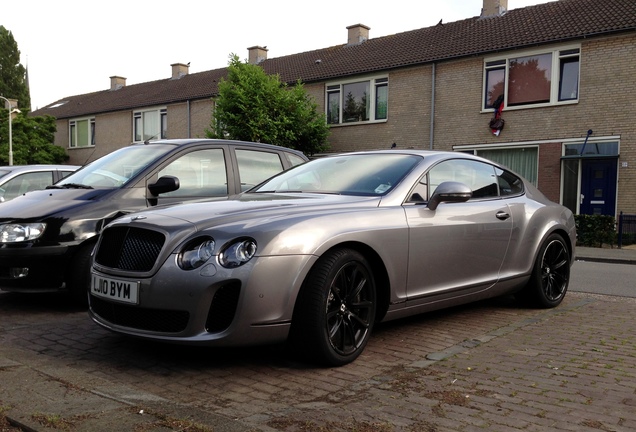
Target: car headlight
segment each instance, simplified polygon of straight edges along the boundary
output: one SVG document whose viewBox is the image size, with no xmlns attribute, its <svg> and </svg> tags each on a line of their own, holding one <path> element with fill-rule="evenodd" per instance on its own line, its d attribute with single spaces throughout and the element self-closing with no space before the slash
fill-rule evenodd
<svg viewBox="0 0 636 432">
<path fill-rule="evenodd" d="M 256 254 L 257 246 L 255 240 L 251 239 L 247 239 L 238 239 L 224 247 L 219 256 L 219 261 L 222 266 L 228 268 L 233 268 L 238 267 L 246 263 Z"/>
<path fill-rule="evenodd" d="M 6 224 L 0 225 L 0 243 L 13 243 L 34 240 L 40 237 L 44 232 L 46 225 L 45 223 L 29 223 L 25 224 Z"/>
<path fill-rule="evenodd" d="M 212 238 L 199 238 L 192 241 L 188 242 L 178 255 L 177 262 L 180 268 L 187 270 L 196 269 L 202 265 L 214 254 L 215 242 Z"/>
</svg>

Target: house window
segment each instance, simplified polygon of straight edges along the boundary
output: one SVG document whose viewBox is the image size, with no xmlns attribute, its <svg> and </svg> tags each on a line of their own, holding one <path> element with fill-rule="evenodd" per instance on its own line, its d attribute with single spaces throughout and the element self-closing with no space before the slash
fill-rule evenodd
<svg viewBox="0 0 636 432">
<path fill-rule="evenodd" d="M 326 100 L 327 120 L 328 124 L 358 123 L 371 121 L 386 120 L 388 115 L 388 78 L 384 77 L 367 80 L 351 81 L 335 84 L 331 84 L 327 86 Z"/>
<path fill-rule="evenodd" d="M 525 147 L 521 148 L 501 148 L 477 149 L 476 154 L 506 167 L 530 181 L 533 185 L 537 186 L 538 174 L 538 147 Z"/>
<path fill-rule="evenodd" d="M 490 109 L 499 97 L 503 97 L 506 107 L 524 107 L 540 105 L 546 105 L 578 100 L 579 84 L 580 47 L 546 52 L 531 53 L 527 55 L 487 60 L 484 67 L 484 98 L 483 109 Z"/>
<path fill-rule="evenodd" d="M 155 139 L 165 139 L 167 136 L 167 108 L 160 109 L 134 112 L 133 137 L 133 142 L 140 142 Z"/>
<path fill-rule="evenodd" d="M 95 145 L 95 121 L 94 117 L 89 119 L 78 119 L 69 121 L 69 147 L 73 148 L 80 147 L 87 147 Z"/>
</svg>

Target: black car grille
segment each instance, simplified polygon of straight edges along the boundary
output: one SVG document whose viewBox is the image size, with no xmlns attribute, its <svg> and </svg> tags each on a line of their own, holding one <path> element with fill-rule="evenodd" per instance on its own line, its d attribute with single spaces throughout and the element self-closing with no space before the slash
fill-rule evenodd
<svg viewBox="0 0 636 432">
<path fill-rule="evenodd" d="M 101 235 L 100 244 L 95 257 L 96 263 L 106 267 L 130 271 L 137 271 L 141 272 L 150 271 L 157 259 L 165 241 L 165 235 L 159 232 L 140 228 L 118 226 L 105 229 Z"/>
<path fill-rule="evenodd" d="M 142 330 L 169 333 L 177 333 L 183 331 L 186 327 L 188 323 L 190 314 L 186 311 L 149 309 L 106 301 L 91 295 L 91 310 L 97 315 L 110 323 L 126 327 Z"/>
</svg>

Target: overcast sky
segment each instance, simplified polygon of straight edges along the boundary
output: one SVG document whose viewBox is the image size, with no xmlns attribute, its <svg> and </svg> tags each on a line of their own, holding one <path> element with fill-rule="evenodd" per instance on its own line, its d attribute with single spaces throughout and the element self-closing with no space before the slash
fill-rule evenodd
<svg viewBox="0 0 636 432">
<path fill-rule="evenodd" d="M 362 2 L 331 0 L 308 2 L 288 0 L 246 0 L 222 1 L 180 0 L 169 2 L 142 0 L 22 0 L 3 0 L 0 9 L 0 24 L 12 33 L 21 53 L 21 63 L 28 68 L 32 107 L 33 111 L 65 97 L 109 89 L 112 75 L 125 77 L 129 85 L 171 77 L 171 63 L 190 63 L 190 74 L 227 66 L 230 54 L 237 54 L 242 61 L 248 57 L 247 47 L 268 46 L 268 59 L 343 44 L 347 41 L 347 26 L 360 23 L 370 27 L 370 39 L 434 25 L 441 19 L 446 23 L 480 15 L 483 0 L 369 0 Z M 550 0 L 507 0 L 509 10 L 546 2 Z"/>
</svg>

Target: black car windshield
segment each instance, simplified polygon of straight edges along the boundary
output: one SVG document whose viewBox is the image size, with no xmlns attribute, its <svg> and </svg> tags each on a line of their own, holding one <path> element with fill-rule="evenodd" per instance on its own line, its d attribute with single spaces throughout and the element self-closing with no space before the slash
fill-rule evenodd
<svg viewBox="0 0 636 432">
<path fill-rule="evenodd" d="M 398 184 L 422 159 L 418 156 L 393 153 L 371 153 L 367 154 L 348 154 L 322 158 L 314 160 L 284 172 L 249 191 L 251 193 L 302 192 L 373 196 L 386 194 Z"/>
<path fill-rule="evenodd" d="M 154 161 L 174 149 L 174 145 L 158 144 L 150 144 L 148 145 L 135 145 L 119 149 L 98 159 L 56 183 L 52 188 L 118 188 L 127 184 L 130 179 Z"/>
</svg>

